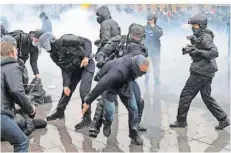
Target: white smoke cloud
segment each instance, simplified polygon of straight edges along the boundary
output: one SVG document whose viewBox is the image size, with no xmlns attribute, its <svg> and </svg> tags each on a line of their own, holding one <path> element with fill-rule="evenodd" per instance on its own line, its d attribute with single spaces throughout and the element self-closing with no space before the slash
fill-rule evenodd
<svg viewBox="0 0 231 153">
<path fill-rule="evenodd" d="M 178 30 L 173 29 L 168 30 L 164 29 L 164 34 L 161 40 L 162 47 L 161 50 L 161 82 L 169 92 L 179 96 L 180 93 L 189 75 L 189 69 L 191 61 L 190 57 L 187 55 L 183 56 L 181 49 L 190 42 L 186 40 L 186 35 L 192 35 L 191 30 L 184 26 Z M 53 31 L 54 35 L 58 38 L 64 34 L 72 33 L 81 36 L 88 38 L 92 41 L 93 48 L 93 52 L 96 52 L 96 48 L 94 45 L 94 41 L 99 38 L 99 32 L 100 26 L 96 21 L 96 17 L 94 12 L 87 11 L 79 8 L 75 8 L 61 14 L 60 21 L 56 20 L 52 20 L 53 27 Z M 30 5 L 3 5 L 1 14 L 8 17 L 11 24 L 11 30 L 21 29 L 26 32 L 29 32 L 31 30 L 37 29 L 41 27 L 41 22 L 38 16 L 39 12 L 35 12 Z M 229 94 L 228 89 L 227 80 L 228 82 L 227 65 L 228 37 L 223 33 L 218 32 L 214 31 L 215 37 L 214 41 L 218 48 L 219 52 L 219 57 L 217 58 L 217 62 L 219 70 L 216 74 L 212 86 L 212 92 L 219 95 L 224 95 L 227 99 Z M 118 22 L 121 28 L 123 34 L 127 34 L 128 27 L 132 22 L 144 25 L 146 24 L 146 17 L 132 15 L 124 12 L 120 12 L 116 11 L 113 7 L 109 5 L 110 10 L 113 18 Z M 39 58 L 39 68 L 42 73 L 45 80 L 47 75 L 52 75 L 47 78 L 50 78 L 49 81 L 45 81 L 48 86 L 53 75 L 60 75 L 60 71 L 54 64 L 50 64 L 50 67 L 48 67 L 47 63 L 53 63 L 49 57 L 47 53 L 43 53 Z M 139 83 L 143 86 L 144 80 L 140 78 Z M 150 84 L 150 88 L 154 88 L 152 85 L 153 79 Z M 55 74 L 50 71 L 56 70 Z"/>
</svg>

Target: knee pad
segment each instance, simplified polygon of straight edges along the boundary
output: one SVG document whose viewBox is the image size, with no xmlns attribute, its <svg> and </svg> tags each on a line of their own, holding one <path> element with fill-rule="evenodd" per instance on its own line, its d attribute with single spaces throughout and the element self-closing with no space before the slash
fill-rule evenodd
<svg viewBox="0 0 231 153">
<path fill-rule="evenodd" d="M 142 110 L 144 109 L 144 100 L 145 99 L 141 98 L 138 105 L 139 108 L 137 109 Z"/>
</svg>

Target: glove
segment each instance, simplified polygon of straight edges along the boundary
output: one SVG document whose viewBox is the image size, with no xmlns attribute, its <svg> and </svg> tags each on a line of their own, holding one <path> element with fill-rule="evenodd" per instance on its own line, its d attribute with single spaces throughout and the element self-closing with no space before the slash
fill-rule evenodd
<svg viewBox="0 0 231 153">
<path fill-rule="evenodd" d="M 191 57 L 201 55 L 201 51 L 200 53 L 198 49 L 195 49 L 195 50 L 189 53 L 189 54 Z"/>
<path fill-rule="evenodd" d="M 33 132 L 35 128 L 34 127 L 33 120 L 31 118 L 27 118 L 29 119 L 26 119 L 26 128 L 24 129 L 24 133 L 28 136 Z"/>
<path fill-rule="evenodd" d="M 27 115 L 32 119 L 34 118 L 36 114 L 36 110 L 34 104 L 33 107 L 34 109 L 33 112 L 30 114 Z"/>
<path fill-rule="evenodd" d="M 100 42 L 100 40 L 97 40 L 94 42 L 95 46 L 99 46 Z"/>
<path fill-rule="evenodd" d="M 96 65 L 99 69 L 103 67 L 102 66 L 106 63 L 103 61 L 99 61 Z"/>
</svg>

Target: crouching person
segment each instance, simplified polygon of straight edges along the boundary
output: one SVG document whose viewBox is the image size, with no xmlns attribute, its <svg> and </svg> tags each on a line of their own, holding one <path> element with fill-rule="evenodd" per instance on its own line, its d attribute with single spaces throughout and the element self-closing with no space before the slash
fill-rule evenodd
<svg viewBox="0 0 231 153">
<path fill-rule="evenodd" d="M 35 115 L 35 108 L 29 100 L 25 94 L 25 89 L 24 91 L 22 72 L 21 67 L 18 65 L 17 60 L 17 54 L 16 47 L 9 43 L 5 43 L 1 43 L 0 51 L 1 53 L 1 138 L 6 141 L 7 141 L 11 142 L 9 143 L 14 146 L 14 152 L 28 152 L 29 142 L 28 138 L 27 137 L 23 132 L 17 125 L 13 119 L 13 118 L 15 114 L 14 109 L 15 111 L 14 104 L 17 103 L 32 119 Z"/>
<path fill-rule="evenodd" d="M 93 101 L 101 94 L 106 91 L 113 91 L 116 97 L 118 94 L 122 102 L 128 110 L 129 118 L 129 137 L 134 141 L 136 145 L 142 145 L 143 141 L 140 137 L 138 131 L 139 120 L 138 117 L 138 109 L 132 82 L 137 78 L 142 76 L 147 72 L 149 61 L 142 55 L 138 55 L 133 57 L 128 55 L 114 60 L 106 63 L 104 65 L 96 76 L 95 81 L 99 81 L 89 94 L 85 97 L 83 107 L 83 111 L 82 109 L 83 115 L 87 111 Z M 114 113 L 113 106 L 110 101 L 106 100 L 104 106 L 105 111 L 106 115 L 105 114 L 104 125 L 106 123 L 110 132 L 111 124 L 113 117 Z"/>
</svg>

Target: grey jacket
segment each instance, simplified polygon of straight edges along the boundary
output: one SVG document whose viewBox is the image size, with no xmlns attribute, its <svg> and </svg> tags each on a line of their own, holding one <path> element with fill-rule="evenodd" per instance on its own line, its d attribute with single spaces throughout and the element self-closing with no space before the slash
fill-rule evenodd
<svg viewBox="0 0 231 153">
<path fill-rule="evenodd" d="M 44 32 L 51 32 L 52 34 L 52 24 L 48 17 L 46 17 L 42 22 L 42 26 L 41 30 Z"/>
<path fill-rule="evenodd" d="M 16 59 L 9 57 L 1 57 L 1 114 L 7 115 L 11 117 L 15 116 L 14 108 L 14 104 L 17 103 L 22 109 L 23 107 L 24 112 L 29 114 L 33 112 L 33 109 L 32 104 L 29 100 L 25 94 L 25 92 L 23 84 L 23 78 L 22 69 L 18 64 Z"/>
<path fill-rule="evenodd" d="M 213 41 L 214 36 L 212 32 L 213 31 L 207 30 L 209 29 L 204 29 L 203 31 L 196 36 L 196 41 L 194 45 L 196 48 L 196 50 L 192 53 L 190 53 L 190 56 L 192 56 L 193 62 L 191 65 L 190 70 L 190 72 L 202 75 L 208 77 L 214 77 L 216 71 L 218 71 L 218 70 L 215 58 L 219 57 L 218 56 L 218 51 Z"/>
</svg>

